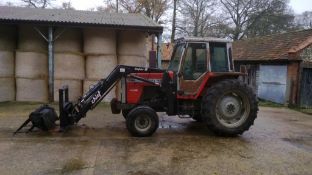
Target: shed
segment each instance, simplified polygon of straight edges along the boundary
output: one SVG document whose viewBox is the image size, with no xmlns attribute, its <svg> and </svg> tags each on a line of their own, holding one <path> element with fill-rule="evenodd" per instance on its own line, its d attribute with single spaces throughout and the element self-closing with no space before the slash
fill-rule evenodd
<svg viewBox="0 0 312 175">
<path fill-rule="evenodd" d="M 304 30 L 272 35 L 237 41 L 233 43 L 233 55 L 236 71 L 240 71 L 242 68 L 246 69 L 248 75 L 244 79 L 257 93 L 259 98 L 282 104 L 291 105 L 297 105 L 303 107 L 312 107 L 312 71 L 311 67 L 312 57 L 312 29 L 308 30 Z"/>
<path fill-rule="evenodd" d="M 64 85 L 68 85 L 70 90 L 69 96 L 71 100 L 75 100 L 90 88 L 89 87 L 100 79 L 105 78 L 117 64 L 123 64 L 148 67 L 149 58 L 147 43 L 147 37 L 154 34 L 157 38 L 157 48 L 159 53 L 161 38 L 163 27 L 159 25 L 147 17 L 141 14 L 130 14 L 54 9 L 43 9 L 0 6 L 0 101 L 52 101 L 58 99 L 58 89 Z M 104 101 L 108 101 L 117 95 L 118 91 L 114 89 Z M 162 54 L 157 54 L 158 64 L 159 66 Z"/>
</svg>

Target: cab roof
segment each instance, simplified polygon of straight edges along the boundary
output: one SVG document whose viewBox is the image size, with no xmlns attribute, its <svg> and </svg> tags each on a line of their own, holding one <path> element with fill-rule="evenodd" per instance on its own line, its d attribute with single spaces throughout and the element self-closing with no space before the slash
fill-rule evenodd
<svg viewBox="0 0 312 175">
<path fill-rule="evenodd" d="M 222 38 L 210 37 L 181 37 L 183 38 L 179 38 L 175 40 L 176 43 L 189 42 L 213 42 L 228 43 L 232 43 L 232 40 Z"/>
</svg>

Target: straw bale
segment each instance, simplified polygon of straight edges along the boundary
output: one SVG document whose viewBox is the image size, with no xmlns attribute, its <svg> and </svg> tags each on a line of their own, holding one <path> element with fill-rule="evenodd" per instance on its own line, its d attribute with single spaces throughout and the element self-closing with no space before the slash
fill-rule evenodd
<svg viewBox="0 0 312 175">
<path fill-rule="evenodd" d="M 123 31 L 119 33 L 118 42 L 118 55 L 122 55 L 141 56 L 146 56 L 146 52 L 147 48 L 146 44 L 146 33 L 137 31 Z"/>
<path fill-rule="evenodd" d="M 0 50 L 9 51 L 14 51 L 16 47 L 16 37 L 17 33 L 16 28 L 15 26 L 7 25 L 0 25 Z"/>
<path fill-rule="evenodd" d="M 23 52 L 17 51 L 16 53 L 16 57 L 15 68 L 16 66 L 15 73 L 16 77 L 23 78 L 33 78 L 42 79 L 48 77 L 48 60 L 47 55 L 43 53 L 29 52 Z"/>
<path fill-rule="evenodd" d="M 84 80 L 83 87 L 84 94 L 94 85 L 99 81 L 97 80 Z M 116 89 L 115 87 L 113 88 L 112 89 L 102 101 L 103 102 L 109 102 L 114 98 L 116 97 Z"/>
<path fill-rule="evenodd" d="M 14 101 L 15 99 L 15 82 L 14 78 L 0 78 L 0 102 L 9 101 Z"/>
<path fill-rule="evenodd" d="M 54 70 L 55 79 L 76 79 L 81 80 L 85 78 L 85 61 L 83 56 L 82 55 L 67 53 L 56 53 L 55 56 L 55 72 Z"/>
<path fill-rule="evenodd" d="M 43 52 L 46 52 L 47 50 L 48 44 L 46 40 L 34 29 L 35 26 L 26 25 L 22 25 L 19 27 L 18 46 L 18 50 L 23 51 Z M 46 36 L 47 36 L 47 28 L 40 27 L 36 27 Z"/>
<path fill-rule="evenodd" d="M 114 30 L 99 28 L 87 28 L 83 30 L 84 42 L 84 53 L 89 54 L 87 55 L 94 54 L 101 54 L 112 55 L 116 55 L 116 35 Z"/>
<path fill-rule="evenodd" d="M 118 56 L 118 64 L 123 65 L 135 66 L 146 67 L 148 65 L 146 57 L 140 56 L 125 56 L 121 55 L 123 56 Z"/>
<path fill-rule="evenodd" d="M 55 40 L 54 45 L 54 50 L 57 52 L 82 52 L 82 33 L 80 29 L 74 29 L 70 28 L 66 29 L 62 28 L 57 28 L 55 32 L 55 36 L 56 35 L 60 34 L 60 37 Z"/>
<path fill-rule="evenodd" d="M 14 77 L 14 53 L 10 51 L 0 51 L 0 77 Z"/>
<path fill-rule="evenodd" d="M 16 78 L 16 101 L 29 101 L 44 102 L 48 101 L 48 83 L 46 79 L 34 79 L 20 78 Z"/>
<path fill-rule="evenodd" d="M 54 82 L 54 99 L 55 101 L 59 101 L 59 92 L 58 90 L 64 86 L 66 86 L 67 85 L 69 89 L 69 100 L 72 101 L 77 101 L 80 96 L 82 96 L 82 80 L 62 80 L 56 79 Z"/>
<path fill-rule="evenodd" d="M 87 56 L 86 63 L 86 77 L 89 79 L 100 79 L 104 78 L 111 73 L 112 70 L 116 67 L 117 63 L 117 57 L 114 55 L 108 55 L 106 56 Z"/>
</svg>

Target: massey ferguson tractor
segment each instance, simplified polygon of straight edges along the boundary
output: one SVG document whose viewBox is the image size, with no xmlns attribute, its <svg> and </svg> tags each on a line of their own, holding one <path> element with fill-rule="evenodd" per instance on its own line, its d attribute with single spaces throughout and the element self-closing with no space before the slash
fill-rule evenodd
<svg viewBox="0 0 312 175">
<path fill-rule="evenodd" d="M 230 136 L 241 134 L 250 128 L 257 116 L 258 109 L 257 98 L 253 90 L 237 78 L 246 74 L 234 71 L 231 42 L 229 40 L 214 38 L 182 38 L 176 41 L 168 70 L 121 65 L 116 66 L 112 72 L 104 79 L 101 80 L 96 84 L 83 96 L 76 102 L 72 102 L 68 101 L 68 88 L 65 87 L 59 90 L 59 118 L 53 108 L 45 105 L 39 108 L 30 114 L 29 118 L 18 130 L 18 131 L 29 122 L 33 124 L 30 130 L 36 127 L 45 130 L 49 130 L 55 126 L 55 121 L 60 119 L 60 129 L 65 130 L 70 126 L 78 123 L 81 118 L 86 117 L 87 112 L 95 108 L 117 83 L 120 83 L 120 88 L 121 92 L 118 99 L 111 100 L 111 110 L 113 114 L 117 114 L 122 113 L 126 121 L 126 126 L 128 130 L 133 136 L 142 137 L 150 136 L 157 130 L 159 123 L 157 112 L 164 112 L 169 116 L 184 116 L 188 115 L 198 122 L 203 122 L 214 132 L 219 135 Z"/>
</svg>

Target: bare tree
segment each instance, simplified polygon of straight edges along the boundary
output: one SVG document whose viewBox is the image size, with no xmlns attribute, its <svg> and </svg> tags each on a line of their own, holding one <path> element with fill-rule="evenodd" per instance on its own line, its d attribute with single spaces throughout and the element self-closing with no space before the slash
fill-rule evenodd
<svg viewBox="0 0 312 175">
<path fill-rule="evenodd" d="M 51 2 L 55 0 L 20 0 L 23 2 L 27 4 L 27 6 L 38 8 L 45 8 L 50 5 L 51 5 Z"/>
<path fill-rule="evenodd" d="M 217 24 L 218 24 L 217 18 L 213 16 L 215 12 L 216 2 L 213 0 L 181 0 L 179 3 L 179 12 L 182 16 L 182 19 L 180 19 L 177 29 L 181 34 L 186 35 L 184 34 L 191 36 L 206 36 L 209 28 Z"/>
<path fill-rule="evenodd" d="M 296 16 L 295 20 L 297 25 L 302 28 L 307 29 L 308 29 L 312 28 L 312 11 L 306 11 L 301 14 Z"/>
<path fill-rule="evenodd" d="M 282 16 L 280 15 L 286 6 L 282 6 L 288 3 L 288 0 L 220 0 L 224 13 L 228 18 L 231 22 L 233 26 L 232 27 L 231 36 L 234 40 L 238 40 L 246 36 L 251 28 L 257 27 L 259 21 L 261 20 L 270 22 L 273 18 L 269 18 L 274 16 L 279 19 L 274 22 L 282 20 L 282 18 L 287 19 L 291 20 L 291 18 L 287 18 L 287 16 Z M 280 16 L 281 18 L 277 17 Z"/>
<path fill-rule="evenodd" d="M 176 28 L 176 20 L 177 10 L 177 6 L 178 0 L 173 0 L 173 10 L 172 8 L 173 12 L 172 17 L 172 21 L 171 36 L 171 43 L 173 43 L 175 38 Z"/>
<path fill-rule="evenodd" d="M 62 5 L 62 9 L 70 10 L 74 10 L 74 8 L 71 3 L 70 1 L 66 2 L 63 2 Z"/>
</svg>

